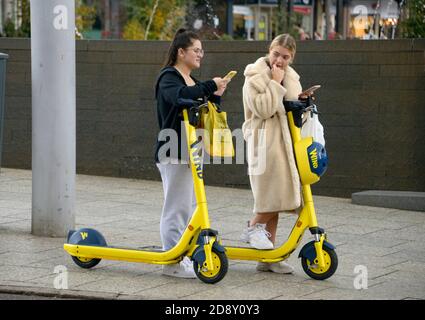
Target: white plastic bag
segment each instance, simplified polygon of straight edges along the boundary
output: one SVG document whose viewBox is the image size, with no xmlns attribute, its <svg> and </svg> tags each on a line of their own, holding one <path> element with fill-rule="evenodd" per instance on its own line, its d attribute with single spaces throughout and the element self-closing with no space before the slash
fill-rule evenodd
<svg viewBox="0 0 425 320">
<path fill-rule="evenodd" d="M 324 131 L 324 129 L 322 125 L 319 121 L 316 106 L 314 106 L 314 108 L 310 111 L 309 111 L 304 114 L 303 123 L 301 130 L 301 134 L 302 138 L 311 137 L 313 137 L 313 140 L 325 146 Z"/>
</svg>

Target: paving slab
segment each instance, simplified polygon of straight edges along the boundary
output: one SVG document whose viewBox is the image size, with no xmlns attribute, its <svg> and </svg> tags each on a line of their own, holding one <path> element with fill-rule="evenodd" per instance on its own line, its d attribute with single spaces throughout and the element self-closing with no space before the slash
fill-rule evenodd
<svg viewBox="0 0 425 320">
<path fill-rule="evenodd" d="M 335 245 L 338 256 L 339 266 L 334 276 L 324 281 L 310 279 L 302 269 L 298 255 L 302 246 L 313 239 L 309 232 L 303 235 L 299 247 L 286 261 L 296 269 L 293 275 L 282 275 L 256 271 L 256 261 L 230 261 L 228 274 L 222 281 L 214 285 L 207 285 L 196 279 L 176 279 L 161 275 L 162 266 L 118 261 L 101 261 L 99 265 L 89 270 L 78 268 L 63 248 L 64 238 L 37 237 L 31 234 L 31 171 L 1 168 L 0 180 L 0 292 L 11 294 L 27 293 L 41 296 L 98 299 L 133 299 L 226 300 L 345 299 L 425 299 L 425 283 L 423 272 L 425 245 L 424 231 L 425 225 L 425 216 L 423 212 L 355 205 L 348 199 L 314 196 L 319 225 L 326 229 L 329 241 Z M 149 245 L 161 246 L 159 226 L 163 196 L 161 182 L 81 175 L 77 175 L 76 227 L 94 227 L 104 234 L 108 243 L 117 246 L 139 247 Z M 225 245 L 248 246 L 239 240 L 240 233 L 252 215 L 253 195 L 249 190 L 206 186 L 212 228 L 218 230 Z M 297 215 L 283 214 L 279 217 L 278 245 L 286 240 L 296 220 Z M 354 285 L 357 274 L 354 269 L 360 265 L 367 267 L 368 289 L 357 290 Z M 54 289 L 54 282 L 58 274 L 54 272 L 58 266 L 66 268 L 69 289 Z"/>
</svg>

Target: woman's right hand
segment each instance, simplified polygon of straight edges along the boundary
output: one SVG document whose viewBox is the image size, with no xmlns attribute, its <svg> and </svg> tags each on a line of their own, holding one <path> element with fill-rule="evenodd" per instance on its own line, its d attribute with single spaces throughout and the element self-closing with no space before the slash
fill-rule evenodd
<svg viewBox="0 0 425 320">
<path fill-rule="evenodd" d="M 217 89 L 217 91 L 213 94 L 220 96 L 223 94 L 226 88 L 229 81 L 219 77 L 212 78 L 214 79 L 212 80 L 216 83 Z"/>
<path fill-rule="evenodd" d="M 281 84 L 284 78 L 285 72 L 284 70 L 276 66 L 276 64 L 274 64 L 271 69 L 272 77 L 272 79 Z"/>
</svg>

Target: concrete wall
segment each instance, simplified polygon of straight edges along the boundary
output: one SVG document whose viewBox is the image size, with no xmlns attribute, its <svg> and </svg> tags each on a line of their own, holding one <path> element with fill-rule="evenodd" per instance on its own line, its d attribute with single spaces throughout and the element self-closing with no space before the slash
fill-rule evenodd
<svg viewBox="0 0 425 320">
<path fill-rule="evenodd" d="M 312 188 L 315 194 L 347 197 L 356 191 L 372 189 L 425 191 L 425 172 L 423 165 L 425 161 L 425 39 L 419 40 L 374 41 L 320 41 L 299 43 L 294 67 L 300 74 L 303 88 L 319 83 L 323 86 L 317 93 L 317 101 L 321 112 L 320 119 L 324 126 L 330 163 L 326 175 Z M 77 173 L 149 179 L 160 179 L 153 159 L 153 148 L 157 132 L 153 86 L 168 47 L 169 42 L 77 41 Z M 31 76 L 29 39 L 0 38 L 0 51 L 10 55 L 7 67 L 5 124 L 2 166 L 29 169 L 31 165 Z M 243 122 L 242 89 L 244 67 L 266 52 L 267 42 L 203 42 L 206 52 L 201 69 L 195 74 L 200 80 L 226 74 L 230 70 L 238 70 L 239 74 L 230 85 L 223 99 L 223 107 L 228 111 L 229 123 L 232 129 L 239 128 Z M 206 184 L 249 188 L 245 165 L 233 165 L 206 166 Z"/>
</svg>

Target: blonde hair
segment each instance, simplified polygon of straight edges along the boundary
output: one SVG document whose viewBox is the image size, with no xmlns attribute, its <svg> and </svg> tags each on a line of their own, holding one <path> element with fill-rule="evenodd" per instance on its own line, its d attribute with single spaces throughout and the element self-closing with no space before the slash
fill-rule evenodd
<svg viewBox="0 0 425 320">
<path fill-rule="evenodd" d="M 273 48 L 277 46 L 279 46 L 283 47 L 287 49 L 292 53 L 293 59 L 294 59 L 296 51 L 296 42 L 294 38 L 289 34 L 282 34 L 277 36 L 272 40 L 272 41 L 269 47 L 269 51 Z"/>
</svg>

